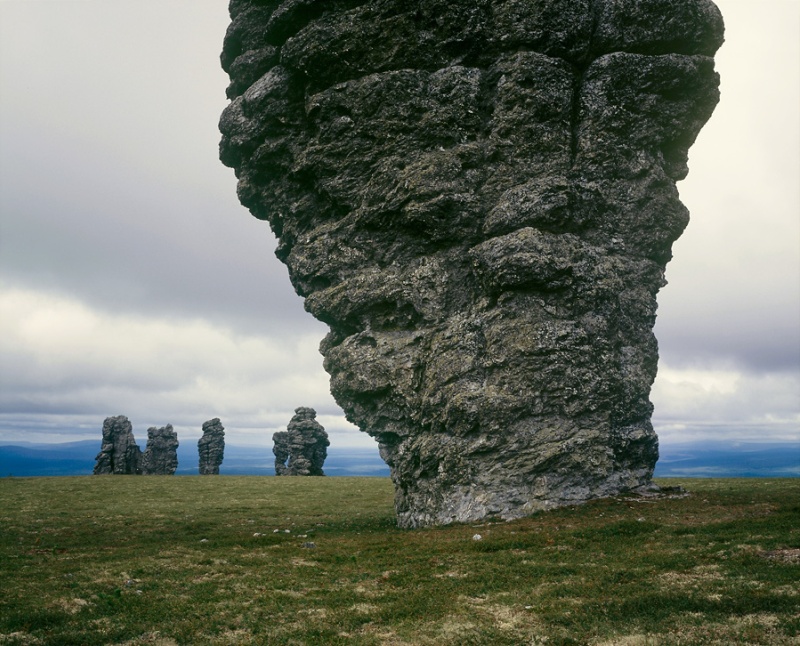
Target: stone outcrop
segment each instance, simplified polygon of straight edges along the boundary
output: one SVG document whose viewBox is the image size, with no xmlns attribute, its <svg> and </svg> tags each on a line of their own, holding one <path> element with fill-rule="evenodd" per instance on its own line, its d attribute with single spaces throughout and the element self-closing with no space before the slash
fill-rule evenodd
<svg viewBox="0 0 800 646">
<path fill-rule="evenodd" d="M 198 441 L 199 463 L 199 471 L 200 475 L 218 475 L 220 466 L 223 461 L 224 453 L 224 428 L 220 422 L 219 417 L 214 419 L 204 422 L 202 426 L 203 434 Z"/>
<path fill-rule="evenodd" d="M 142 457 L 141 467 L 143 475 L 174 475 L 178 465 L 177 450 L 179 445 L 177 434 L 170 423 L 164 427 L 152 427 L 148 429 L 148 437 L 146 447 Z"/>
<path fill-rule="evenodd" d="M 687 174 L 687 151 L 720 98 L 713 57 L 723 38 L 722 18 L 711 0 L 233 0 L 221 61 L 231 80 L 227 95 L 232 101 L 221 117 L 220 159 L 237 172 L 239 199 L 256 217 L 268 221 L 279 240 L 278 253 L 308 311 L 331 327 L 321 347 L 333 394 L 351 421 L 376 439 L 395 483 L 398 523 L 407 527 L 495 517 L 507 518 L 648 486 L 658 454 L 648 395 L 657 370 L 656 301 L 673 244 L 689 220 L 674 184 Z"/>
<path fill-rule="evenodd" d="M 312 408 L 300 407 L 295 409 L 295 413 L 287 427 L 287 431 L 273 433 L 273 452 L 275 456 L 275 469 L 276 475 L 301 476 L 324 476 L 323 467 L 329 444 L 328 436 L 321 424 L 316 421 L 316 411 Z"/>
<path fill-rule="evenodd" d="M 107 417 L 103 422 L 101 450 L 96 457 L 96 463 L 93 471 L 94 475 L 116 474 L 133 475 L 138 475 L 142 473 L 141 466 L 142 455 L 133 435 L 132 425 L 126 416 Z"/>
</svg>

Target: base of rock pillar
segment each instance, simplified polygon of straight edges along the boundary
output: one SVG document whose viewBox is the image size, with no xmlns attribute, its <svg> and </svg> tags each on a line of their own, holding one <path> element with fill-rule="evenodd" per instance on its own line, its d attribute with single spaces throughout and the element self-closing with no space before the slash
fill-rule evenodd
<svg viewBox="0 0 800 646">
<path fill-rule="evenodd" d="M 390 466 L 395 489 L 395 504 L 398 526 L 405 528 L 482 521 L 490 519 L 511 520 L 543 511 L 652 487 L 651 479 L 658 456 L 658 440 L 652 428 L 649 423 L 605 432 L 608 439 L 606 446 L 597 443 L 599 430 L 573 430 L 560 440 L 554 435 L 565 428 L 542 426 L 526 435 L 515 435 L 510 442 L 496 437 L 459 438 L 445 435 L 417 437 L 393 446 L 381 444 L 381 454 Z"/>
</svg>

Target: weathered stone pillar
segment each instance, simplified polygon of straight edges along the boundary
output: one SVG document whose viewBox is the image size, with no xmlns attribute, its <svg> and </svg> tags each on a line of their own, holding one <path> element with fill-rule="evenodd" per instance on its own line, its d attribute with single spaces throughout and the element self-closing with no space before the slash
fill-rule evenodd
<svg viewBox="0 0 800 646">
<path fill-rule="evenodd" d="M 148 439 L 142 459 L 142 471 L 144 475 L 174 475 L 178 464 L 177 455 L 177 449 L 179 445 L 177 434 L 170 423 L 163 428 L 152 427 L 148 429 Z"/>
<path fill-rule="evenodd" d="M 648 486 L 658 454 L 648 395 L 657 370 L 656 301 L 673 243 L 689 221 L 674 184 L 687 174 L 687 151 L 719 99 L 713 56 L 722 41 L 723 24 L 716 6 L 708 0 L 233 0 L 221 63 L 230 75 L 230 105 L 221 117 L 221 160 L 237 171 L 239 200 L 258 218 L 269 221 L 280 242 L 277 253 L 309 312 L 332 328 L 321 347 L 333 394 L 350 421 L 377 439 L 395 484 L 398 523 L 408 527 L 492 517 L 507 518 Z"/>
<path fill-rule="evenodd" d="M 323 467 L 329 444 L 328 436 L 323 427 L 316 420 L 316 412 L 313 408 L 299 407 L 289 423 L 286 431 L 273 433 L 273 437 L 276 475 L 324 476 Z"/>
<path fill-rule="evenodd" d="M 101 450 L 96 457 L 96 463 L 93 471 L 94 475 L 114 474 L 135 475 L 141 474 L 141 451 L 136 443 L 132 429 L 132 425 L 126 416 L 107 417 L 103 424 Z"/>
<path fill-rule="evenodd" d="M 214 419 L 204 422 L 202 426 L 203 434 L 198 441 L 199 465 L 199 471 L 200 475 L 218 475 L 220 466 L 223 461 L 224 453 L 224 428 L 220 422 L 219 417 Z"/>
</svg>

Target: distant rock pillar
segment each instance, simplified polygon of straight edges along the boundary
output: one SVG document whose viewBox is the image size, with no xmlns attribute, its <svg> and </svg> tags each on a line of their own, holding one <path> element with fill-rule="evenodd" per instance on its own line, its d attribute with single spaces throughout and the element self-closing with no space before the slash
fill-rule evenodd
<svg viewBox="0 0 800 646">
<path fill-rule="evenodd" d="M 290 475 L 287 463 L 290 457 L 289 446 L 289 434 L 286 430 L 273 433 L 273 452 L 275 456 L 275 475 L 279 476 L 286 475 Z"/>
<path fill-rule="evenodd" d="M 316 412 L 313 408 L 299 407 L 289 423 L 286 431 L 273 434 L 276 475 L 305 476 L 324 476 L 323 465 L 327 455 L 327 448 L 330 444 L 327 434 L 324 429 L 316 420 Z"/>
<path fill-rule="evenodd" d="M 106 417 L 103 424 L 101 449 L 96 458 L 96 462 L 93 473 L 95 475 L 114 474 L 137 475 L 141 474 L 141 451 L 135 441 L 131 424 L 127 416 Z"/>
<path fill-rule="evenodd" d="M 147 444 L 142 459 L 142 471 L 144 475 L 173 475 L 177 468 L 177 449 L 179 445 L 176 433 L 170 423 L 160 428 L 153 427 L 149 428 Z"/>
<path fill-rule="evenodd" d="M 218 475 L 220 466 L 223 461 L 224 449 L 224 428 L 221 424 L 219 418 L 215 418 L 205 422 L 202 427 L 203 431 L 203 435 L 198 441 L 199 463 L 199 471 L 200 475 Z"/>
</svg>

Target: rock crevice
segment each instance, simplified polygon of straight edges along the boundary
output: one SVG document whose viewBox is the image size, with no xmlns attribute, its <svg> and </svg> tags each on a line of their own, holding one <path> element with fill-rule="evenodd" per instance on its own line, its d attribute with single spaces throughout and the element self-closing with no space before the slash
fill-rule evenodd
<svg viewBox="0 0 800 646">
<path fill-rule="evenodd" d="M 454 0 L 288 1 L 234 0 L 221 62 L 231 77 L 230 104 L 221 117 L 221 161 L 237 170 L 239 199 L 257 217 L 269 221 L 280 242 L 277 251 L 308 311 L 332 328 L 321 347 L 333 394 L 350 420 L 377 439 L 394 478 L 399 524 L 409 526 L 519 515 L 648 485 L 658 453 L 648 394 L 657 368 L 657 345 L 652 332 L 657 300 L 673 244 L 689 220 L 674 183 L 686 175 L 687 151 L 719 99 L 712 56 L 722 41 L 722 18 L 710 0 Z"/>
</svg>

